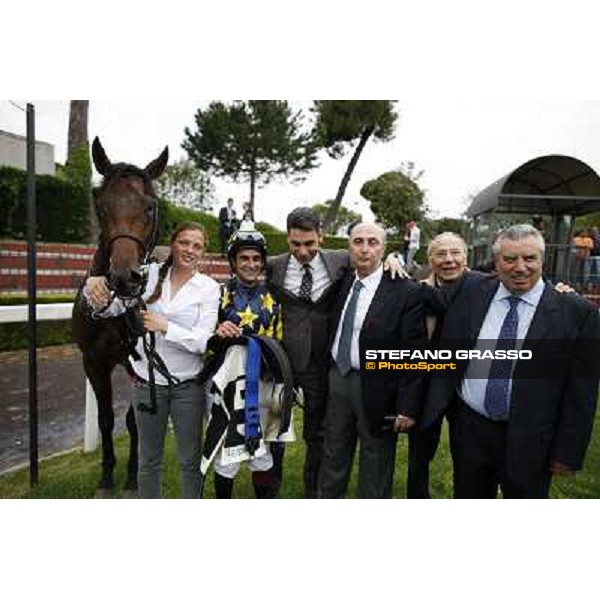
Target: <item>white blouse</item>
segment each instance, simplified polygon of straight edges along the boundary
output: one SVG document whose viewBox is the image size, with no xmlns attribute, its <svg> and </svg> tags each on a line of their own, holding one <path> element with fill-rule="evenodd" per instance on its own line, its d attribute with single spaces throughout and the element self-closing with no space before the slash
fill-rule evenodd
<svg viewBox="0 0 600 600">
<path fill-rule="evenodd" d="M 166 316 L 169 320 L 166 334 L 157 331 L 155 335 L 156 343 L 155 349 L 165 363 L 171 375 L 183 381 L 196 377 L 202 368 L 201 354 L 205 352 L 208 339 L 213 335 L 217 324 L 220 295 L 220 286 L 216 281 L 205 275 L 197 273 L 179 289 L 175 297 L 171 299 L 170 268 L 164 280 L 161 297 L 148 306 L 149 311 Z M 139 337 L 136 348 L 142 359 L 137 361 L 129 356 L 129 361 L 136 375 L 148 382 L 148 364 L 143 347 L 143 340 Z M 151 296 L 157 283 L 160 264 L 149 264 L 148 282 L 143 296 L 144 300 Z M 104 317 L 116 316 L 123 313 L 125 308 L 120 300 L 115 299 L 109 308 L 100 315 Z M 167 385 L 166 379 L 155 370 L 155 382 L 160 385 Z M 88 298 L 84 287 L 84 295 Z"/>
</svg>

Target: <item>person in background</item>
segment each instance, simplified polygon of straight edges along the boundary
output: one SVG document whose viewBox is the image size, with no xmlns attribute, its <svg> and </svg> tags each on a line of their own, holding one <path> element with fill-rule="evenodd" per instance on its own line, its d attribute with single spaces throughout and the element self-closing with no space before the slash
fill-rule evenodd
<svg viewBox="0 0 600 600">
<path fill-rule="evenodd" d="M 600 232 L 598 227 L 595 226 L 589 229 L 589 236 L 592 240 L 593 246 L 590 252 L 590 259 L 589 257 L 590 267 L 589 271 L 591 281 L 595 284 L 600 283 Z"/>
<path fill-rule="evenodd" d="M 227 243 L 235 228 L 236 216 L 236 212 L 233 206 L 234 202 L 233 198 L 228 198 L 226 206 L 221 207 L 219 214 L 219 235 L 221 250 L 221 255 L 224 257 L 226 253 Z"/>
<path fill-rule="evenodd" d="M 254 217 L 253 212 L 250 208 L 250 203 L 246 201 L 243 205 L 243 210 L 242 221 L 250 221 L 254 222 Z"/>
<path fill-rule="evenodd" d="M 173 425 L 181 476 L 181 494 L 183 498 L 200 498 L 201 423 L 204 410 L 204 394 L 196 379 L 203 366 L 202 358 L 208 340 L 213 333 L 217 322 L 219 299 L 219 286 L 214 280 L 197 272 L 208 241 L 205 230 L 199 223 L 185 222 L 178 225 L 171 237 L 169 257 L 162 263 L 153 263 L 149 265 L 147 290 L 142 296 L 146 306 L 141 312 L 145 331 L 155 333 L 155 350 L 167 369 L 167 373 L 157 369 L 155 373 L 156 406 L 152 405 L 150 384 L 150 364 L 140 337 L 136 349 L 140 359 L 128 358 L 135 379 L 131 395 L 139 436 L 138 490 L 140 498 L 161 498 L 161 473 L 165 439 L 169 417 Z M 106 277 L 88 277 L 83 292 L 88 302 L 97 310 L 103 309 L 111 299 Z M 123 303 L 117 298 L 97 315 L 102 318 L 114 317 L 126 311 Z"/>
<path fill-rule="evenodd" d="M 415 221 L 412 220 L 408 222 L 407 227 L 408 242 L 406 260 L 406 269 L 410 272 L 414 269 L 415 265 L 414 258 L 417 252 L 420 248 L 420 230 Z"/>
<path fill-rule="evenodd" d="M 576 230 L 572 243 L 574 251 L 575 267 L 575 277 L 577 282 L 582 286 L 587 282 L 589 266 L 588 260 L 594 247 L 594 242 L 586 230 Z"/>
</svg>

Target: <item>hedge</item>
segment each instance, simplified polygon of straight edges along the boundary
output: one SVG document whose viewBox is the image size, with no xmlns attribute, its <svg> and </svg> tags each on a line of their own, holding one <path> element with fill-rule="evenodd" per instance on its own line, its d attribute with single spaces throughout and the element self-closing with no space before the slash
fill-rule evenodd
<svg viewBox="0 0 600 600">
<path fill-rule="evenodd" d="M 37 238 L 42 241 L 49 242 L 80 243 L 87 241 L 88 231 L 88 201 L 86 188 L 50 175 L 36 175 Z M 0 238 L 13 239 L 24 239 L 27 235 L 27 219 L 26 200 L 27 194 L 26 181 L 27 175 L 25 171 L 10 167 L 0 167 Z"/>
<path fill-rule="evenodd" d="M 66 320 L 44 321 L 37 321 L 37 347 L 43 347 L 47 346 L 69 344 L 73 342 L 71 328 L 71 319 Z M 10 351 L 28 348 L 28 322 L 21 322 L 19 323 L 4 323 L 0 325 L 0 351 Z"/>
</svg>

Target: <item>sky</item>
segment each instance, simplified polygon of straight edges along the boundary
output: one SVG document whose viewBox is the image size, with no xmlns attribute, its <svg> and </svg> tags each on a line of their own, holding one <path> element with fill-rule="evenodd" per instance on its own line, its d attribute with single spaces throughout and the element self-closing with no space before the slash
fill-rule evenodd
<svg viewBox="0 0 600 600">
<path fill-rule="evenodd" d="M 547 154 L 564 154 L 580 159 L 600 172 L 600 100 L 519 98 L 508 101 L 502 98 L 464 99 L 451 97 L 446 99 L 417 99 L 399 100 L 396 105 L 399 114 L 394 139 L 386 144 L 370 140 L 364 149 L 345 194 L 344 205 L 360 213 L 368 220 L 373 218 L 368 202 L 360 196 L 360 188 L 367 181 L 410 161 L 424 173 L 420 181 L 433 216 L 458 216 L 466 209 L 467 198 L 530 159 Z M 90 100 L 89 140 L 98 134 L 110 159 L 144 165 L 157 156 L 166 144 L 170 149 L 170 163 L 187 155 L 181 147 L 185 126 L 194 129 L 194 115 L 198 107 L 207 106 L 208 100 L 178 99 L 155 101 L 125 101 Z M 296 206 L 311 205 L 334 197 L 351 155 L 351 150 L 339 160 L 334 160 L 321 151 L 319 165 L 301 184 L 275 181 L 257 190 L 255 217 L 284 229 L 286 214 Z M 66 156 L 69 100 L 33 100 L 36 110 L 36 137 L 55 147 L 55 161 L 63 163 Z M 217 194 L 216 211 L 231 195 L 238 210 L 249 195 L 249 183 L 235 184 L 223 178 L 213 178 Z M 25 115 L 6 99 L 0 101 L 0 129 L 19 134 L 25 134 Z M 291 101 L 293 107 L 304 110 L 308 125 L 310 100 Z M 25 100 L 12 100 L 19 105 L 25 105 Z"/>
</svg>

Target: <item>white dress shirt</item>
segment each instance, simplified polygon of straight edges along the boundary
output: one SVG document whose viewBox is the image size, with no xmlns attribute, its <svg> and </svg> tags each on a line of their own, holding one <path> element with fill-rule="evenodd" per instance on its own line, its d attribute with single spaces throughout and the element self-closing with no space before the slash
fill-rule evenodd
<svg viewBox="0 0 600 600">
<path fill-rule="evenodd" d="M 510 305 L 508 298 L 513 295 L 501 282 L 490 304 L 485 318 L 482 324 L 474 350 L 494 350 L 505 318 L 509 311 Z M 487 375 L 491 366 L 491 358 L 481 360 L 472 360 L 467 368 L 460 386 L 459 396 L 472 408 L 483 415 L 487 415 L 484 406 L 488 379 L 481 376 Z M 516 346 L 517 350 L 521 348 L 526 337 L 531 323 L 544 290 L 545 285 L 541 277 L 531 290 L 520 296 L 521 301 L 517 304 L 518 324 Z M 509 406 L 512 389 L 512 376 L 509 382 L 508 400 Z M 513 360 L 513 369 L 517 362 Z"/>
<path fill-rule="evenodd" d="M 360 333 L 367 313 L 383 275 L 383 265 L 380 265 L 373 273 L 361 279 L 356 274 L 354 281 L 360 279 L 363 286 L 358 297 L 355 318 L 354 320 L 350 354 L 352 369 L 360 370 L 359 341 Z M 332 358 L 337 361 L 337 355 L 343 322 L 348 303 L 352 294 L 350 291 L 346 300 L 338 325 L 332 348 Z"/>
<path fill-rule="evenodd" d="M 311 294 L 311 300 L 315 303 L 330 286 L 332 282 L 320 252 L 317 252 L 310 263 L 313 280 Z M 298 296 L 301 284 L 305 271 L 304 266 L 291 254 L 287 267 L 284 282 L 284 288 L 290 292 Z"/>
<path fill-rule="evenodd" d="M 180 289 L 172 299 L 170 282 L 171 268 L 164 279 L 161 296 L 154 303 L 147 305 L 150 311 L 168 317 L 167 333 L 158 332 L 155 334 L 156 350 L 165 363 L 171 375 L 183 381 L 195 378 L 202 368 L 201 354 L 205 352 L 207 342 L 214 332 L 217 322 L 220 297 L 220 287 L 216 281 L 205 275 L 196 273 Z M 136 348 L 142 359 L 137 361 L 130 357 L 129 361 L 136 375 L 148 382 L 148 364 L 143 347 L 143 340 L 139 337 Z M 143 296 L 145 301 L 153 292 L 158 280 L 159 264 L 154 263 L 149 265 L 148 280 L 146 291 Z M 126 309 L 120 300 L 115 299 L 108 309 L 102 313 L 100 317 L 112 317 L 123 313 Z M 155 370 L 155 382 L 160 385 L 167 385 L 166 379 Z M 84 288 L 84 296 L 88 297 Z"/>
<path fill-rule="evenodd" d="M 420 230 L 416 224 L 415 224 L 410 231 L 408 249 L 420 249 Z"/>
</svg>

